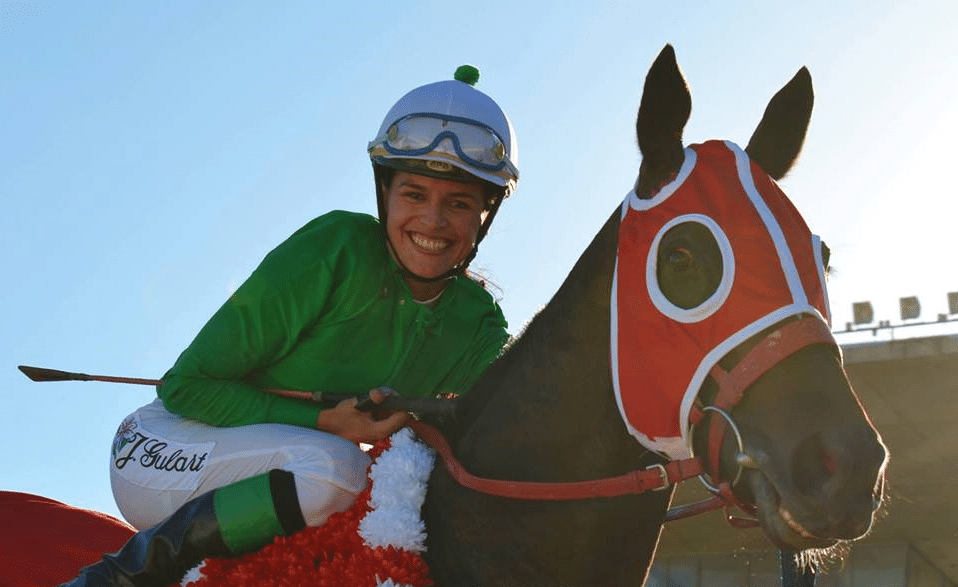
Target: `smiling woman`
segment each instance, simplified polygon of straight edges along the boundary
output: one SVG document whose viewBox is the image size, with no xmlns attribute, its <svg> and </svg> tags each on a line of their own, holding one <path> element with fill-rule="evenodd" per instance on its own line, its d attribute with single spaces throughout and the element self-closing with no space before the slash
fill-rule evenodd
<svg viewBox="0 0 958 587">
<path fill-rule="evenodd" d="M 276 537 L 323 524 L 332 514 L 346 510 L 364 490 L 369 458 L 356 444 L 381 440 L 408 423 L 409 414 L 369 412 L 396 388 L 414 397 L 464 393 L 497 356 L 508 338 L 505 319 L 491 295 L 465 272 L 503 199 L 514 189 L 518 176 L 511 124 L 496 102 L 470 85 L 478 78 L 475 68 L 460 68 L 456 78 L 409 91 L 390 111 L 367 151 L 374 166 L 379 219 L 363 214 L 333 210 L 313 219 L 273 250 L 215 314 L 162 378 L 157 399 L 124 418 L 112 447 L 111 485 L 120 511 L 139 531 L 120 551 L 85 569 L 70 585 L 167 585 L 206 556 L 232 557 L 259 548 Z M 300 400 L 263 393 L 262 388 L 279 388 L 304 391 L 368 392 L 371 403 L 349 399 L 322 408 Z M 178 467 L 180 455 L 195 455 Z"/>
<path fill-rule="evenodd" d="M 418 300 L 428 300 L 442 293 L 442 283 L 452 276 L 462 274 L 474 257 L 502 202 L 515 188 L 518 178 L 518 147 L 511 121 L 493 99 L 471 88 L 478 79 L 478 70 L 468 65 L 456 69 L 456 82 L 439 82 L 414 89 L 401 98 L 388 112 L 375 139 L 369 143 L 368 150 L 375 172 L 380 220 L 387 224 L 387 241 L 407 283 L 418 290 Z M 419 272 L 406 263 L 422 264 Z"/>
<path fill-rule="evenodd" d="M 392 178 L 390 183 L 384 186 L 386 217 L 385 221 L 388 242 L 397 261 L 409 274 L 405 278 L 417 301 L 431 301 L 445 289 L 444 282 L 435 280 L 461 264 L 473 249 L 482 222 L 490 205 L 485 195 L 485 188 L 477 182 L 466 182 L 441 179 L 399 171 Z"/>
</svg>

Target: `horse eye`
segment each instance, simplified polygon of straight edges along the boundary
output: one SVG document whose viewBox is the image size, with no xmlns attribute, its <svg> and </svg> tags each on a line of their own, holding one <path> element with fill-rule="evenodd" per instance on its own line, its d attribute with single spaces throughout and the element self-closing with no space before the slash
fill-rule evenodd
<svg viewBox="0 0 958 587">
<path fill-rule="evenodd" d="M 656 275 L 657 286 L 662 295 L 674 306 L 686 310 L 699 307 L 716 292 L 722 280 L 724 266 L 721 251 L 714 235 L 709 228 L 699 222 L 689 221 L 677 224 L 668 229 L 663 235 L 658 245 Z"/>
<path fill-rule="evenodd" d="M 677 247 L 670 252 L 668 258 L 669 264 L 675 271 L 685 271 L 691 268 L 696 263 L 693 255 L 686 247 Z"/>
</svg>

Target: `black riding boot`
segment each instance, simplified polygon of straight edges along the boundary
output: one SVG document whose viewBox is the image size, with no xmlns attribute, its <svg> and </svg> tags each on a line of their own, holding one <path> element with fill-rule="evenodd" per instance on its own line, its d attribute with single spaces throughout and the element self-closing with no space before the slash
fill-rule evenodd
<svg viewBox="0 0 958 587">
<path fill-rule="evenodd" d="M 84 568 L 78 577 L 60 587 L 166 587 L 182 578 L 184 573 L 208 557 L 231 557 L 260 548 L 280 534 L 288 535 L 303 528 L 305 524 L 299 505 L 292 473 L 281 470 L 273 471 L 208 492 L 188 502 L 154 528 L 138 532 L 117 553 L 105 555 L 101 561 Z"/>
</svg>

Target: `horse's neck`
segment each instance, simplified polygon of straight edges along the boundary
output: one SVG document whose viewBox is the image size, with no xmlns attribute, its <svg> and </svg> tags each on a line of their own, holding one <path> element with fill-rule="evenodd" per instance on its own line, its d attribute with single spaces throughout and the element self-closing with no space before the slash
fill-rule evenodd
<svg viewBox="0 0 958 587">
<path fill-rule="evenodd" d="M 619 219 L 617 210 L 611 216 L 583 254 L 551 301 L 533 320 L 522 335 L 502 358 L 492 365 L 466 399 L 460 448 L 463 464 L 474 467 L 477 474 L 529 475 L 530 460 L 539 462 L 545 470 L 551 468 L 549 452 L 556 448 L 555 440 L 544 440 L 543 436 L 561 434 L 568 444 L 577 443 L 576 434 L 594 435 L 596 429 L 610 428 L 608 418 L 614 409 L 609 368 L 609 329 L 610 293 Z M 552 470 L 557 477 L 567 475 L 568 471 Z"/>
<path fill-rule="evenodd" d="M 618 209 L 598 234 L 547 307 L 536 317 L 512 348 L 489 368 L 476 387 L 465 397 L 456 448 L 458 458 L 468 471 L 479 476 L 520 481 L 557 482 L 595 480 L 646 466 L 650 457 L 626 432 L 613 397 L 609 353 L 610 294 L 619 220 Z M 669 496 L 667 492 L 649 493 L 629 499 L 540 502 L 491 498 L 461 487 L 436 468 L 425 507 L 430 539 L 428 555 L 437 585 L 465 587 L 480 585 L 622 585 L 643 581 Z M 631 531 L 622 531 L 626 519 Z"/>
</svg>

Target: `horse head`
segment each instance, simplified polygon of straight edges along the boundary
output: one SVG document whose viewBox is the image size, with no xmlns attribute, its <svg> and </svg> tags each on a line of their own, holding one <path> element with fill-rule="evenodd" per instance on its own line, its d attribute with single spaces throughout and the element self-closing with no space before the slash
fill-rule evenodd
<svg viewBox="0 0 958 587">
<path fill-rule="evenodd" d="M 744 151 L 729 142 L 712 141 L 684 148 L 681 137 L 691 109 L 690 94 L 670 46 L 665 47 L 649 70 L 636 125 L 638 142 L 643 158 L 635 189 L 623 206 L 613 319 L 618 321 L 618 340 L 613 343 L 614 376 L 620 407 L 630 432 L 648 447 L 673 458 L 702 454 L 714 491 L 724 487 L 728 499 L 754 511 L 771 542 L 788 551 L 821 548 L 865 535 L 882 497 L 886 451 L 846 378 L 840 350 L 828 329 L 829 314 L 825 278 L 829 254 L 775 182 L 787 173 L 800 153 L 811 113 L 813 96 L 810 73 L 804 67 L 774 96 Z M 660 392 L 671 398 L 660 410 L 649 413 L 647 395 Z M 637 398 L 630 386 L 657 387 Z M 634 357 L 654 358 L 654 365 L 635 364 Z"/>
</svg>

